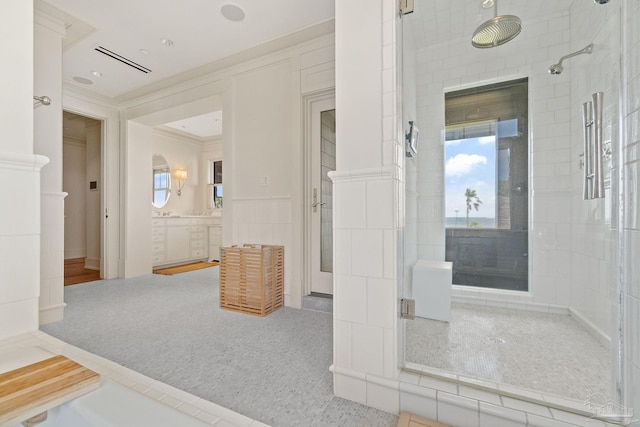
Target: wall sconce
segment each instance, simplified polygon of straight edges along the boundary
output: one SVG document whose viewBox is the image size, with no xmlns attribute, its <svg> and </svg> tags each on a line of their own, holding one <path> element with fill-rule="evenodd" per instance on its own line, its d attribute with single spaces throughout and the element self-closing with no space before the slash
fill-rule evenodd
<svg viewBox="0 0 640 427">
<path fill-rule="evenodd" d="M 180 196 L 183 188 L 188 176 L 186 169 L 180 168 L 175 170 L 174 171 L 173 176 L 177 184 L 177 195 Z"/>
</svg>

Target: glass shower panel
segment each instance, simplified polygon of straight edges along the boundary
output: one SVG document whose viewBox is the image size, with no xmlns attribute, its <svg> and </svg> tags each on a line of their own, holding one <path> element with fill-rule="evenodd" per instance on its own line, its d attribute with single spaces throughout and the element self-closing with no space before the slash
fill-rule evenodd
<svg viewBox="0 0 640 427">
<path fill-rule="evenodd" d="M 416 2 L 414 13 L 402 17 L 402 119 L 405 132 L 411 120 L 421 129 L 419 153 L 404 158 L 404 298 L 424 294 L 429 299 L 439 295 L 431 281 L 421 282 L 413 270 L 431 263 L 453 262 L 448 320 L 435 320 L 427 313 L 403 324 L 405 368 L 441 378 L 478 378 L 498 385 L 507 384 L 535 392 L 552 402 L 555 395 L 576 402 L 577 409 L 604 396 L 605 401 L 622 402 L 620 367 L 624 357 L 618 333 L 623 320 L 619 304 L 621 292 L 618 274 L 621 219 L 619 174 L 621 129 L 620 60 L 621 2 L 577 2 L 570 0 L 541 0 L 510 5 L 510 14 L 519 16 L 526 30 L 504 45 L 488 49 L 473 49 L 470 40 L 474 25 L 442 26 L 441 22 L 454 22 L 464 15 L 482 22 L 493 17 L 477 3 L 440 2 L 436 11 Z M 603 92 L 602 141 L 605 197 L 583 201 L 583 170 L 582 105 L 598 92 Z M 504 281 L 509 286 L 461 285 L 460 262 L 472 260 L 468 247 L 451 244 L 453 239 L 474 239 L 479 230 L 498 239 L 503 232 L 524 237 L 519 243 L 505 246 L 503 262 L 498 261 L 497 246 L 486 243 L 478 251 L 495 269 L 519 274 Z M 463 95 L 496 91 L 521 84 L 521 94 L 503 96 L 516 105 L 514 112 L 503 111 L 496 99 L 481 103 L 465 102 Z M 485 181 L 463 182 L 456 189 L 448 179 L 474 165 L 487 167 Z M 469 261 L 468 279 L 477 280 L 491 268 Z M 564 54 L 563 67 L 559 74 L 548 71 Z M 592 43 L 594 47 L 591 54 L 570 55 Z M 519 397 L 530 400 L 531 392 Z M 416 310 L 421 303 L 416 296 Z"/>
</svg>

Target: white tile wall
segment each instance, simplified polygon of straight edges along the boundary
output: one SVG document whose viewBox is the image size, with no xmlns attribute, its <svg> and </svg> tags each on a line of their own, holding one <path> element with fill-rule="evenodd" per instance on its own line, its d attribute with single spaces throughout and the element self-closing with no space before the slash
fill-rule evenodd
<svg viewBox="0 0 640 427">
<path fill-rule="evenodd" d="M 576 190 L 568 200 L 571 204 L 572 241 L 571 291 L 569 295 L 571 308 L 590 322 L 607 336 L 611 336 L 612 303 L 609 292 L 615 281 L 610 263 L 612 243 L 609 231 L 612 225 L 611 207 L 616 201 L 609 190 L 606 199 L 587 201 L 581 200 L 582 172 L 575 161 L 583 151 L 582 124 L 582 103 L 591 100 L 593 92 L 604 91 L 604 126 L 612 129 L 617 126 L 619 77 L 615 63 L 615 53 L 620 47 L 619 29 L 620 9 L 618 5 L 586 7 L 575 3 L 572 9 L 571 50 L 581 49 L 590 42 L 594 42 L 594 52 L 571 65 L 570 71 L 571 119 L 571 183 Z M 605 177 L 610 176 L 609 168 L 605 165 Z"/>
<path fill-rule="evenodd" d="M 64 203 L 65 193 L 41 193 L 41 230 L 40 251 L 41 255 L 40 274 L 40 325 L 62 320 L 64 304 Z"/>
<path fill-rule="evenodd" d="M 396 3 L 389 1 L 376 1 L 366 3 L 367 13 L 364 22 L 361 8 L 365 4 L 340 2 L 336 4 L 336 69 L 337 139 L 351 142 L 337 145 L 337 171 L 331 175 L 334 185 L 334 225 L 336 274 L 334 278 L 334 296 L 336 303 L 334 331 L 336 338 L 334 353 L 334 387 L 337 395 L 364 402 L 382 410 L 397 412 L 399 405 L 397 385 L 398 359 L 397 324 L 398 226 L 401 215 L 397 194 L 402 185 L 398 168 L 404 164 L 403 137 L 396 117 L 398 112 L 396 57 Z M 377 84 L 381 90 L 356 84 L 349 78 L 356 75 L 373 75 L 382 77 Z M 346 45 L 362 53 L 357 58 L 339 48 Z M 367 155 L 352 150 L 365 144 Z M 347 349 L 346 337 L 351 334 L 351 347 Z M 349 90 L 340 89 L 348 82 Z M 381 40 L 380 46 L 370 40 Z M 356 141 L 349 135 L 357 135 Z"/>
<path fill-rule="evenodd" d="M 367 320 L 367 305 L 362 303 L 366 301 L 367 289 L 367 283 L 365 277 L 335 275 L 335 281 L 340 285 L 336 287 L 334 295 L 336 314 L 334 317 L 337 320 L 342 320 L 362 324 L 366 324 Z"/>
<path fill-rule="evenodd" d="M 370 373 L 380 376 L 384 376 L 384 330 L 381 328 L 364 324 L 353 323 L 352 328 L 352 367 L 363 372 Z"/>
<path fill-rule="evenodd" d="M 0 152 L 0 179 L 9 184 L 0 189 L 0 196 L 5 204 L 13 209 L 4 209 L 3 219 L 0 223 L 0 339 L 38 328 L 38 299 L 40 292 L 40 277 L 39 273 L 40 253 L 40 169 L 46 162 L 45 158 L 28 154 Z"/>
<path fill-rule="evenodd" d="M 420 195 L 418 201 L 418 254 L 419 258 L 444 259 L 443 162 L 444 155 L 441 134 L 444 124 L 443 98 L 445 92 L 466 87 L 527 76 L 530 80 L 530 105 L 532 152 L 532 166 L 535 177 L 531 182 L 532 190 L 538 196 L 532 204 L 534 233 L 538 225 L 544 228 L 533 241 L 534 249 L 541 244 L 542 250 L 533 250 L 534 271 L 539 268 L 538 257 L 555 259 L 559 248 L 566 251 L 569 244 L 565 239 L 560 246 L 555 230 L 566 227 L 570 217 L 570 202 L 566 202 L 570 157 L 570 148 L 566 141 L 570 131 L 570 101 L 566 83 L 549 77 L 547 67 L 556 60 L 555 51 L 569 50 L 568 38 L 565 34 L 570 24 L 569 15 L 545 17 L 533 22 L 525 22 L 525 30 L 519 35 L 517 44 L 500 46 L 500 49 L 481 51 L 472 48 L 466 38 L 455 38 L 416 52 L 418 123 L 429 124 L 421 135 L 422 149 L 428 150 L 429 156 L 419 156 L 418 185 Z M 559 279 L 568 277 L 570 273 L 569 264 L 561 264 L 560 268 L 534 277 L 534 300 L 541 303 L 559 303 L 555 287 Z M 562 294 L 562 303 L 567 303 L 567 294 Z M 553 28 L 553 32 L 536 30 Z"/>
<path fill-rule="evenodd" d="M 407 193 L 407 207 L 417 204 L 417 216 L 415 229 L 411 217 L 404 232 L 418 235 L 415 243 L 410 235 L 406 240 L 407 266 L 414 262 L 412 254 L 417 253 L 418 258 L 444 259 L 443 162 L 444 155 L 441 132 L 444 126 L 444 93 L 452 90 L 523 77 L 529 77 L 531 168 L 530 194 L 534 196 L 531 203 L 531 261 L 533 270 L 530 286 L 535 303 L 559 306 L 571 306 L 603 331 L 610 332 L 610 306 L 605 284 L 612 278 L 608 262 L 610 242 L 605 232 L 611 222 L 606 212 L 608 201 L 582 201 L 578 155 L 581 151 L 582 132 L 578 122 L 583 98 L 598 90 L 607 90 L 610 103 L 615 104 L 616 96 L 611 70 L 615 70 L 615 63 L 609 55 L 616 50 L 616 6 L 606 7 L 574 1 L 571 13 L 550 13 L 524 23 L 525 30 L 518 36 L 517 43 L 506 44 L 498 49 L 480 50 L 471 48 L 466 37 L 442 37 L 440 43 L 410 53 L 411 43 L 406 43 L 403 75 L 409 87 L 404 93 L 416 93 L 417 124 L 421 129 L 421 149 L 430 153 L 416 158 L 418 170 L 415 176 L 411 170 L 414 160 L 407 162 L 407 188 L 411 189 L 411 179 L 417 178 L 417 194 Z M 556 76 L 548 75 L 548 67 L 564 55 L 583 47 L 592 41 L 597 45 L 593 55 L 573 58 L 565 63 L 565 72 Z M 610 123 L 615 118 L 616 108 L 607 108 Z M 408 109 L 412 112 L 414 99 L 410 99 Z M 447 31 L 457 35 L 455 28 L 451 27 Z M 582 266 L 592 269 L 586 273 Z"/>
<path fill-rule="evenodd" d="M 353 275 L 368 277 L 383 277 L 383 234 L 382 230 L 372 229 L 364 230 L 352 230 L 351 234 L 352 236 L 352 254 L 351 252 L 352 265 L 351 270 Z"/>
</svg>

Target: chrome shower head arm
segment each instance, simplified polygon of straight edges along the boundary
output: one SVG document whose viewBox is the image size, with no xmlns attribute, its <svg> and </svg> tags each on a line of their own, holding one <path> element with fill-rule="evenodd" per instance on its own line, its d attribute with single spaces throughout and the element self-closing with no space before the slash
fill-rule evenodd
<svg viewBox="0 0 640 427">
<path fill-rule="evenodd" d="M 564 60 L 572 57 L 584 54 L 591 54 L 593 51 L 593 43 L 592 43 L 580 50 L 570 54 L 564 56 L 559 60 L 558 64 L 561 65 Z"/>
<path fill-rule="evenodd" d="M 550 66 L 549 71 L 550 74 L 555 75 L 561 74 L 563 70 L 562 62 L 566 59 L 579 55 L 586 54 L 591 54 L 593 50 L 593 42 L 584 48 L 580 50 L 570 54 L 563 56 L 557 63 Z"/>
</svg>

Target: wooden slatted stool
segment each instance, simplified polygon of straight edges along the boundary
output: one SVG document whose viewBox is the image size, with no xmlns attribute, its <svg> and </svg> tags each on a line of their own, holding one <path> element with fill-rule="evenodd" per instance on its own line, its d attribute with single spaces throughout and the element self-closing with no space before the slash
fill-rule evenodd
<svg viewBox="0 0 640 427">
<path fill-rule="evenodd" d="M 413 414 L 406 412 L 401 412 L 398 420 L 397 427 L 452 427 L 452 426 L 435 421 L 429 420 L 425 418 L 417 416 Z"/>
<path fill-rule="evenodd" d="M 64 356 L 59 355 L 33 364 L 0 374 L 0 426 L 8 425 L 13 426 L 66 402 L 96 389 L 100 386 L 100 375 L 94 372 Z"/>
</svg>

